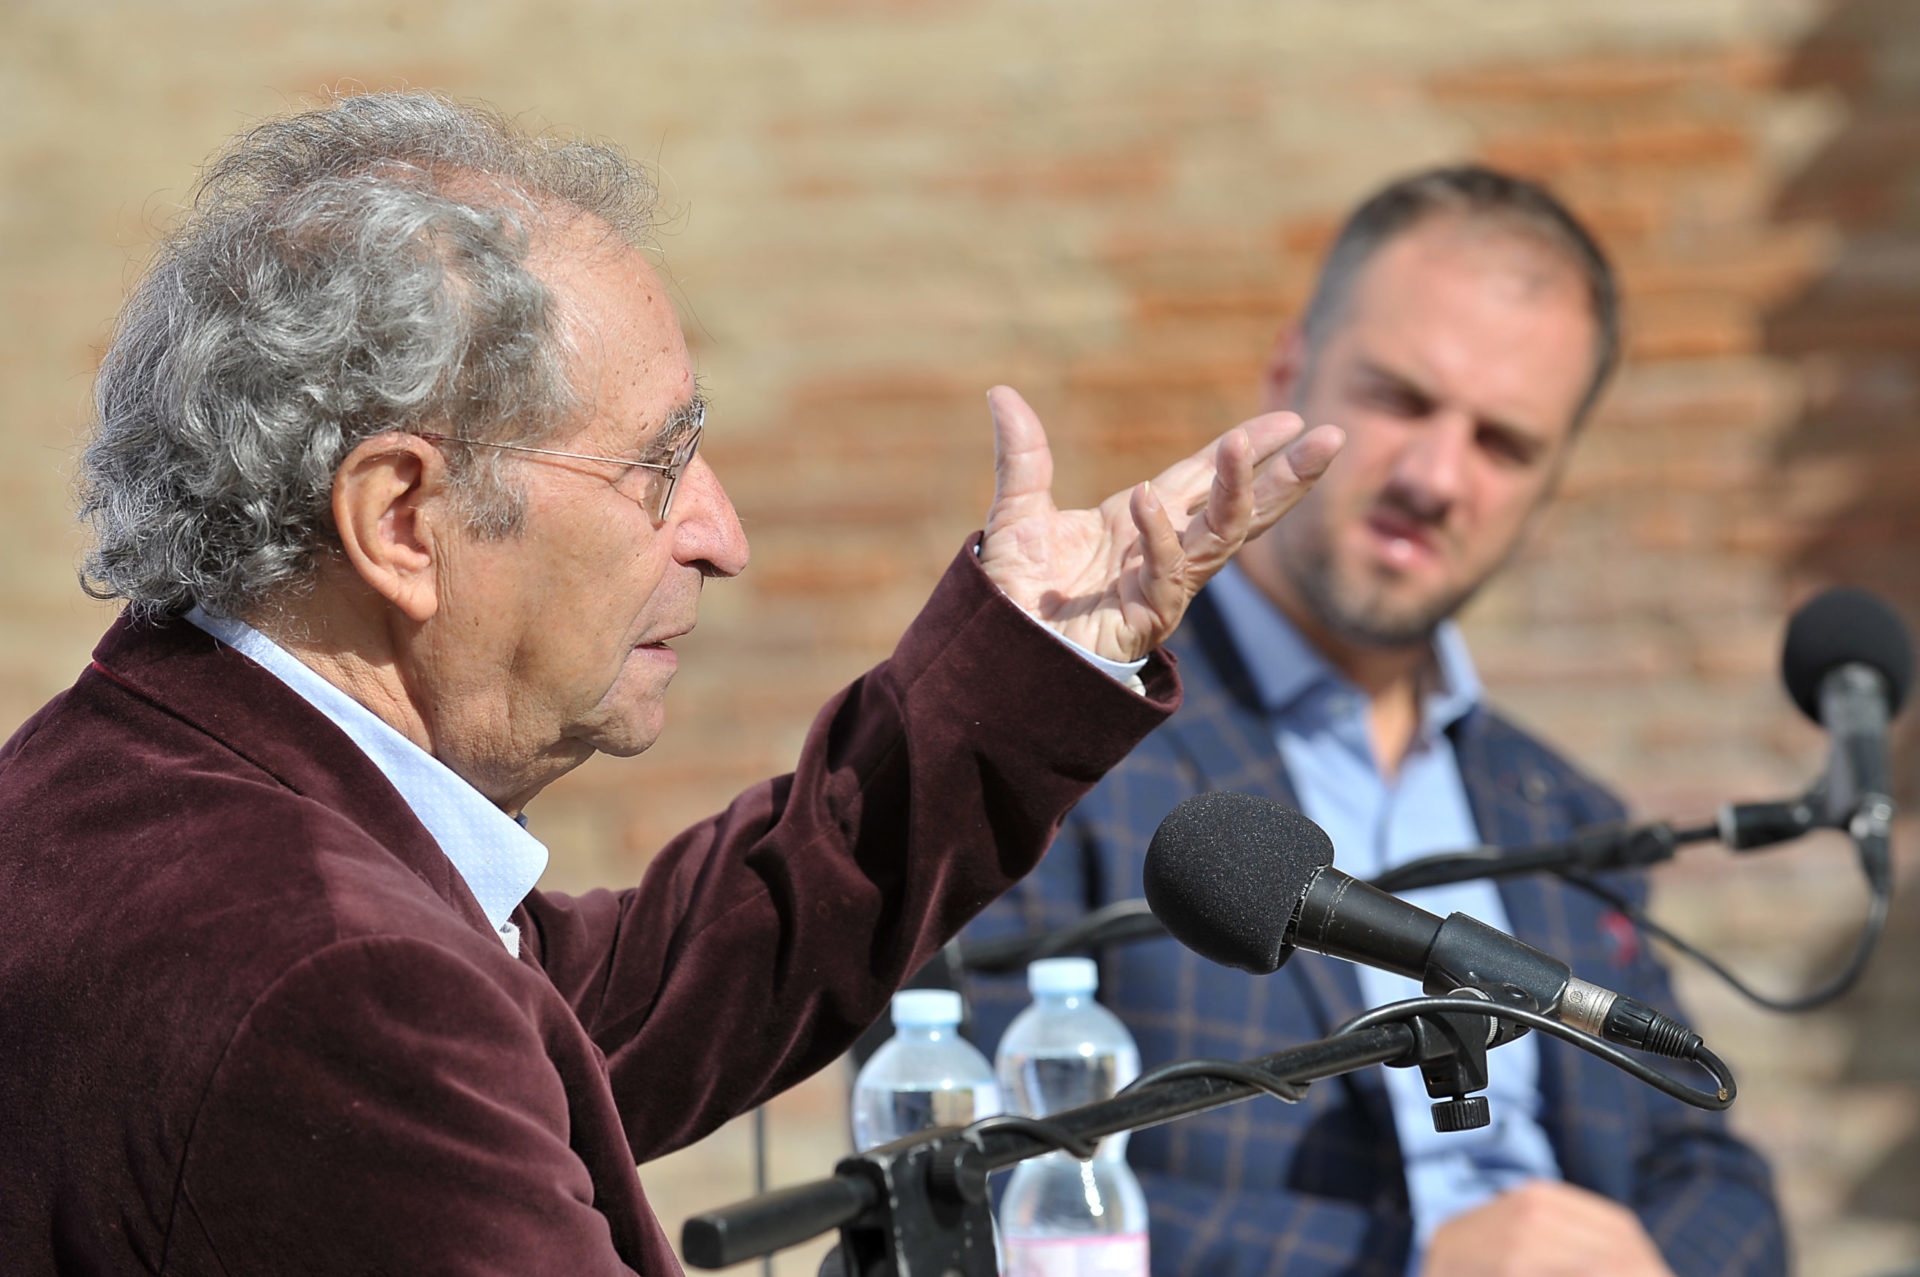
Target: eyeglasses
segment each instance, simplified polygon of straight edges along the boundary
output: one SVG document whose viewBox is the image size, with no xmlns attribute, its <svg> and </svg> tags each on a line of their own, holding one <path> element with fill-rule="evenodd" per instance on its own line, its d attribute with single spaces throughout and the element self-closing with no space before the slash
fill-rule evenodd
<svg viewBox="0 0 1920 1277">
<path fill-rule="evenodd" d="M 563 451 L 419 431 L 417 437 L 431 443 L 459 443 L 543 456 L 598 462 L 627 469 L 638 468 L 655 472 L 661 477 L 651 482 L 644 498 L 637 502 L 656 526 L 664 524 L 670 512 L 674 495 L 685 471 L 695 456 L 704 431 L 705 401 L 697 399 L 670 421 L 662 433 L 669 437 L 677 436 L 665 461 L 612 457 Z M 657 440 L 646 452 L 659 456 L 662 441 Z"/>
</svg>

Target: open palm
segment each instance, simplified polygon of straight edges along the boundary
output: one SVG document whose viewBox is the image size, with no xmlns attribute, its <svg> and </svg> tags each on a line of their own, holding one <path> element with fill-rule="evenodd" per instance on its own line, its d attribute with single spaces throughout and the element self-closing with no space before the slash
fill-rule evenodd
<svg viewBox="0 0 1920 1277">
<path fill-rule="evenodd" d="M 997 386 L 989 393 L 996 437 L 996 491 L 980 553 L 981 565 L 997 586 L 1022 608 L 1076 643 L 1109 660 L 1140 659 L 1170 636 L 1195 593 L 1251 537 L 1261 533 L 1303 497 L 1345 441 L 1342 432 L 1327 425 L 1305 433 L 1300 417 L 1289 412 L 1256 416 L 1143 484 L 1113 495 L 1093 509 L 1059 511 L 1051 498 L 1052 459 L 1038 416 L 1012 388 Z"/>
</svg>

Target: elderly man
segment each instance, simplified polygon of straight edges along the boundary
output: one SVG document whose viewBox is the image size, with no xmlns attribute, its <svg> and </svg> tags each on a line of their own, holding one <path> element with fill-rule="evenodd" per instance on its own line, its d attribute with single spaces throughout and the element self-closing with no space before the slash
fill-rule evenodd
<svg viewBox="0 0 1920 1277">
<path fill-rule="evenodd" d="M 748 545 L 719 481 L 697 452 L 704 414 L 674 310 L 633 241 L 645 231 L 646 182 L 610 149 L 524 137 L 495 117 L 423 95 L 361 97 L 255 129 L 211 168 L 190 217 L 134 292 L 103 365 L 81 487 L 98 543 L 85 569 L 90 590 L 128 604 L 79 678 L 0 752 L 1 1106 L 0 1269 L 8 1273 L 673 1273 L 677 1261 L 643 1199 L 635 1164 L 687 1143 L 835 1058 L 919 961 L 1038 858 L 1061 814 L 1177 701 L 1173 671 L 1153 653 L 1201 581 L 1301 494 L 1339 448 L 1339 432 L 1268 414 L 1096 511 L 1055 511 L 1041 426 L 1012 391 L 993 392 L 999 483 L 983 539 L 963 550 L 891 658 L 825 707 L 793 773 L 758 787 L 663 850 L 638 888 L 570 897 L 532 890 L 546 855 L 519 817 L 540 789 L 597 751 L 635 755 L 661 734 L 664 696 L 705 581 L 744 569 Z"/>
<path fill-rule="evenodd" d="M 1182 799 L 1209 788 L 1251 791 L 1299 808 L 1331 832 L 1341 868 L 1361 878 L 1425 853 L 1487 843 L 1533 844 L 1621 815 L 1619 802 L 1488 707 L 1452 614 L 1497 571 L 1544 508 L 1616 356 L 1618 321 L 1613 275 L 1591 235 L 1544 189 L 1481 167 L 1421 172 L 1385 187 L 1355 212 L 1334 243 L 1302 326 L 1284 334 L 1268 366 L 1265 403 L 1339 420 L 1350 436 L 1340 461 L 1296 514 L 1247 546 L 1196 601 L 1178 640 L 1186 703 L 1076 809 L 1038 871 L 973 926 L 980 936 L 1051 927 L 1141 890 L 1141 861 L 1156 824 Z M 1377 1069 L 1315 1088 L 1298 1107 L 1262 1100 L 1137 1135 L 1129 1147 L 1150 1201 L 1156 1273 L 1462 1277 L 1475 1274 L 1776 1274 L 1786 1258 L 1766 1167 L 1713 1117 L 1682 1106 L 1569 1046 L 1534 1035 L 1490 1056 L 1492 1125 L 1481 1132 L 1436 1134 L 1417 1074 Z M 1323 1035 L 1360 1009 L 1418 993 L 1412 981 L 1301 953 L 1272 978 L 1225 971 L 1164 941 L 1106 954 L 1102 997 L 1132 1026 L 1148 1064 L 1197 1055 L 1237 1058 Z M 1467 912 L 1566 960 L 1587 977 L 1659 1007 L 1673 1005 L 1665 974 L 1616 915 L 1555 879 L 1525 878 L 1408 893 L 1435 913 Z M 982 980 L 976 1009 L 981 1037 L 994 1042 L 1025 991 Z"/>
</svg>

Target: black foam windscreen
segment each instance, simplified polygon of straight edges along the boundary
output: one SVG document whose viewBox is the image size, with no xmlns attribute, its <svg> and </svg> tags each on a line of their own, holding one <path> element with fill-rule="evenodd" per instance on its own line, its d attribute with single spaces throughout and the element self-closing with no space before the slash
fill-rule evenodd
<svg viewBox="0 0 1920 1277">
<path fill-rule="evenodd" d="M 1875 668 L 1888 683 L 1889 714 L 1897 714 L 1913 684 L 1914 658 L 1910 636 L 1900 617 L 1888 603 L 1869 591 L 1851 587 L 1835 587 L 1822 592 L 1800 608 L 1790 620 L 1783 648 L 1781 673 L 1792 699 L 1808 717 L 1820 722 L 1820 685 L 1827 675 L 1840 666 L 1858 662 Z"/>
<path fill-rule="evenodd" d="M 1161 823 L 1150 842 L 1143 869 L 1144 898 L 1171 935 L 1188 948 L 1217 963 L 1264 975 L 1278 969 L 1292 953 L 1285 936 L 1294 911 L 1319 870 L 1333 863 L 1333 846 L 1324 830 L 1292 808 L 1256 796 L 1225 791 L 1202 794 L 1181 802 Z"/>
</svg>

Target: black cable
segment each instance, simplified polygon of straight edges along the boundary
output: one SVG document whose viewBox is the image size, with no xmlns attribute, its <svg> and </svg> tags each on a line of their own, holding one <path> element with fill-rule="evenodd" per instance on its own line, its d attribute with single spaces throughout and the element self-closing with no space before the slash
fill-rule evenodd
<svg viewBox="0 0 1920 1277">
<path fill-rule="evenodd" d="M 1157 1083 L 1189 1077 L 1212 1077 L 1247 1085 L 1288 1103 L 1297 1103 L 1305 1098 L 1307 1084 L 1288 1079 L 1244 1062 L 1200 1059 L 1175 1062 L 1144 1072 L 1123 1089 L 1121 1093 Z"/>
<path fill-rule="evenodd" d="M 1619 1047 L 1538 1013 L 1468 997 L 1422 997 L 1389 1004 L 1357 1015 L 1336 1029 L 1334 1037 L 1426 1014 L 1465 1013 L 1522 1023 L 1595 1055 L 1675 1099 L 1709 1111 L 1725 1111 L 1738 1095 L 1735 1079 L 1726 1065 L 1702 1044 L 1695 1047 L 1690 1060 L 1712 1075 L 1718 1086 L 1712 1093 L 1691 1087 L 1639 1061 Z M 1122 1092 L 1161 1082 L 1186 1077 L 1212 1077 L 1248 1085 L 1291 1104 L 1305 1098 L 1306 1085 L 1238 1061 L 1197 1059 L 1177 1062 L 1144 1072 Z"/>
<path fill-rule="evenodd" d="M 1422 997 L 1393 1003 L 1357 1015 L 1335 1030 L 1335 1036 L 1424 1014 L 1465 1013 L 1508 1019 L 1570 1043 L 1597 1056 L 1672 1097 L 1697 1108 L 1722 1112 L 1731 1105 L 1737 1093 L 1736 1082 L 1728 1067 L 1703 1045 L 1695 1048 L 1693 1060 L 1714 1077 L 1719 1086 L 1716 1092 L 1700 1091 L 1638 1061 L 1618 1047 L 1538 1013 L 1474 998 Z"/>
<path fill-rule="evenodd" d="M 984 1134 L 996 1129 L 1008 1129 L 1027 1134 L 1071 1155 L 1081 1161 L 1089 1161 L 1096 1153 L 1097 1143 L 1078 1136 L 1055 1123 L 1014 1114 L 999 1114 L 976 1120 L 965 1129 L 976 1135 Z"/>
<path fill-rule="evenodd" d="M 1713 973 L 1744 997 L 1764 1009 L 1784 1013 L 1798 1013 L 1824 1005 L 1849 990 L 1863 972 L 1881 936 L 1889 916 L 1890 892 L 1873 885 L 1868 914 L 1853 953 L 1843 968 L 1825 984 L 1798 996 L 1774 997 L 1754 989 L 1719 961 L 1658 923 L 1628 899 L 1575 870 L 1560 873 L 1562 879 L 1616 909 L 1640 931 L 1668 945 Z"/>
</svg>

